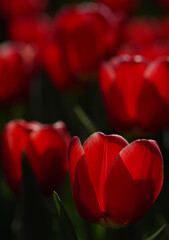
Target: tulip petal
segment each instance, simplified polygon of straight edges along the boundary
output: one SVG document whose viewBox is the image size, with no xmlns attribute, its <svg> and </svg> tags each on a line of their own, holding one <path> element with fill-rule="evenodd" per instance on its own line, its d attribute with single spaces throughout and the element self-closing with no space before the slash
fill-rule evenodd
<svg viewBox="0 0 169 240">
<path fill-rule="evenodd" d="M 78 137 L 74 137 L 71 141 L 69 148 L 69 158 L 70 174 L 72 190 L 73 195 L 75 203 L 79 213 L 82 217 L 88 221 L 92 222 L 96 222 L 99 221 L 100 216 L 101 212 L 96 196 L 95 192 L 90 179 L 89 176 L 87 162 L 84 153 L 83 148 Z"/>
<path fill-rule="evenodd" d="M 142 87 L 143 81 L 143 74 L 147 66 L 145 59 L 140 56 L 131 57 L 127 55 L 122 56 L 113 58 L 110 63 L 110 61 L 102 66 L 100 73 L 100 84 L 103 95 L 104 100 L 106 109 L 111 122 L 113 126 L 117 129 L 121 131 L 127 130 L 135 127 L 136 120 L 137 116 L 137 105 Z"/>
<path fill-rule="evenodd" d="M 97 132 L 91 135 L 86 141 L 83 146 L 84 146 L 84 153 L 87 161 L 88 167 L 89 175 L 97 196 L 100 206 L 103 212 L 104 210 L 104 202 L 103 195 L 104 183 L 106 179 L 108 170 L 113 162 L 114 160 L 122 149 L 128 144 L 126 140 L 120 136 L 118 135 L 105 135 L 102 133 Z"/>
<path fill-rule="evenodd" d="M 151 81 L 145 80 L 142 89 L 140 93 L 140 97 L 138 103 L 137 122 L 140 128 L 146 131 L 156 131 L 162 128 L 163 127 L 168 123 L 169 119 L 169 107 L 167 103 L 160 95 L 157 88 L 155 86 Z"/>
<path fill-rule="evenodd" d="M 84 151 L 80 141 L 78 137 L 74 136 L 70 142 L 68 152 L 68 159 L 70 174 L 71 186 L 73 187 L 74 182 L 75 178 L 75 173 L 77 164 L 80 158 L 84 155 Z"/>
<path fill-rule="evenodd" d="M 117 223 L 127 224 L 128 223 L 134 223 L 140 219 L 146 212 L 155 200 L 157 197 L 161 189 L 163 181 L 163 165 L 162 156 L 156 142 L 151 140 L 139 140 L 130 144 L 121 151 L 116 159 L 113 163 L 109 171 L 107 179 L 105 185 L 105 195 L 106 215 L 113 221 Z"/>
<path fill-rule="evenodd" d="M 21 170 L 21 158 L 22 152 L 25 148 L 26 142 L 27 142 L 29 137 L 23 126 L 26 122 L 21 120 L 22 121 L 9 122 L 6 126 L 3 132 L 2 141 L 2 166 L 5 177 L 8 183 L 8 184 L 15 193 L 19 193 L 20 188 L 21 176 L 22 175 Z"/>
<path fill-rule="evenodd" d="M 27 144 L 26 149 L 26 153 L 27 155 L 36 177 L 43 190 L 47 194 L 52 194 L 55 189 L 56 192 L 63 181 L 66 172 L 67 166 L 67 142 L 63 136 L 58 130 L 53 127 L 49 125 L 49 126 L 42 129 L 36 132 L 30 133 L 30 138 Z"/>
<path fill-rule="evenodd" d="M 103 64 L 100 70 L 100 79 L 99 77 L 100 82 L 100 86 L 102 93 L 105 107 L 110 121 L 113 126 L 121 131 L 127 129 L 129 129 L 131 123 L 129 118 L 128 115 L 125 104 L 124 99 L 121 93 L 116 81 L 115 80 L 115 72 L 111 65 L 106 63 L 107 64 Z M 123 117 L 126 116 L 125 118 Z"/>
<path fill-rule="evenodd" d="M 128 115 L 131 120 L 135 119 L 136 115 L 137 107 L 137 103 L 142 85 L 143 81 L 143 74 L 147 66 L 147 63 L 140 57 L 141 58 L 137 61 L 136 59 L 131 59 L 128 61 L 120 62 L 122 63 L 116 66 L 115 64 L 116 78 L 116 80 L 121 93 L 123 95 L 125 104 L 126 104 L 126 108 Z"/>
<path fill-rule="evenodd" d="M 154 85 L 158 90 L 160 96 L 169 104 L 169 96 L 168 92 L 169 88 L 169 58 L 164 58 L 162 59 L 158 59 L 151 63 L 145 72 L 145 78 L 149 80 L 150 82 L 154 84 Z"/>
</svg>

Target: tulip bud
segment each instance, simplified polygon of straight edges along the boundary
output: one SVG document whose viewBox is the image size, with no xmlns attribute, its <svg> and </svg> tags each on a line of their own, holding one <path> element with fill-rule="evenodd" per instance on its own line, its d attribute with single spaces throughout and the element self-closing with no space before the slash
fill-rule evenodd
<svg viewBox="0 0 169 240">
<path fill-rule="evenodd" d="M 133 224 L 138 221 L 144 216 L 159 194 L 163 183 L 163 161 L 161 153 L 157 143 L 153 140 L 137 140 L 129 144 L 124 138 L 118 135 L 105 135 L 99 132 L 91 135 L 82 146 L 78 137 L 75 137 L 71 140 L 69 148 L 69 162 L 71 186 L 75 204 L 80 215 L 87 221 L 100 224 L 106 226 L 118 226 L 130 224 Z"/>
<path fill-rule="evenodd" d="M 68 169 L 67 160 L 67 153 L 68 145 L 70 138 L 69 134 L 65 125 L 63 122 L 58 122 L 54 124 L 48 125 L 43 125 L 37 122 L 26 122 L 23 120 L 15 120 L 7 123 L 3 131 L 2 142 L 2 166 L 5 177 L 7 182 L 10 187 L 15 193 L 19 193 L 22 175 L 21 164 L 22 154 L 23 150 L 26 154 L 35 176 L 38 182 L 44 193 L 48 195 L 52 194 L 54 190 L 57 191 L 63 181 L 63 180 Z"/>
</svg>

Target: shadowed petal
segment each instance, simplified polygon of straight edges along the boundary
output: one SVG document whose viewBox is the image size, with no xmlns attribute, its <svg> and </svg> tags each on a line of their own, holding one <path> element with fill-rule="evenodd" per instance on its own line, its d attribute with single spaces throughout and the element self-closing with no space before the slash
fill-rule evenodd
<svg viewBox="0 0 169 240">
<path fill-rule="evenodd" d="M 88 168 L 86 158 L 84 154 L 83 148 L 78 137 L 74 137 L 71 141 L 69 148 L 69 160 L 70 174 L 72 190 L 73 195 L 76 206 L 80 215 L 88 221 L 93 222 L 97 222 L 100 217 L 100 213 L 101 211 L 99 206 L 98 203 L 94 189 L 90 180 L 88 172 Z"/>
</svg>

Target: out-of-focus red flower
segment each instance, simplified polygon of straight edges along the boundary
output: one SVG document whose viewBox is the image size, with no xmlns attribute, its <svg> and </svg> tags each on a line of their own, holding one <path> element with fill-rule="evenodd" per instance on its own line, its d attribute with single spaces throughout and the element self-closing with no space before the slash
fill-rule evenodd
<svg viewBox="0 0 169 240">
<path fill-rule="evenodd" d="M 117 54 L 118 56 L 123 55 L 127 55 L 125 54 L 132 56 L 138 55 L 142 55 L 144 57 L 150 60 L 153 60 L 159 57 L 165 57 L 169 56 L 169 40 L 161 39 L 159 41 L 155 41 L 149 45 L 147 46 L 146 46 L 139 44 L 135 43 L 130 43 L 122 45 L 118 50 Z"/>
<path fill-rule="evenodd" d="M 63 180 L 68 169 L 67 158 L 67 152 L 70 136 L 66 127 L 63 122 L 58 122 L 54 124 L 48 125 L 43 125 L 37 122 L 26 122 L 23 120 L 15 120 L 7 123 L 4 129 L 2 139 L 2 166 L 5 177 L 8 184 L 14 193 L 19 193 L 22 176 L 21 162 L 23 150 L 27 156 L 33 171 L 44 193 L 51 195 L 54 190 L 58 190 Z"/>
<path fill-rule="evenodd" d="M 152 60 L 153 60 L 159 57 L 165 57 L 169 56 L 169 39 L 167 40 L 160 40 L 162 41 L 152 43 L 149 47 L 145 48 L 143 53 L 142 55 L 146 58 Z"/>
<path fill-rule="evenodd" d="M 0 45 L 0 82 L 1 86 L 0 91 L 0 104 L 9 103 L 19 100 L 26 97 L 29 92 L 29 87 L 34 69 L 34 64 L 36 53 L 35 49 L 30 45 L 23 43 L 20 42 L 16 43 L 8 42 Z"/>
<path fill-rule="evenodd" d="M 162 57 L 167 56 L 169 55 L 169 36 L 168 32 L 169 24 L 169 19 L 167 18 L 161 19 L 149 18 L 151 19 L 141 18 L 135 18 L 125 23 L 127 24 L 124 25 L 122 36 L 122 42 L 123 42 L 120 47 L 117 51 L 117 55 L 120 55 L 127 54 L 131 56 L 137 55 L 141 55 L 148 59 L 152 60 L 158 57 Z"/>
<path fill-rule="evenodd" d="M 119 12 L 121 11 L 125 13 L 129 13 L 133 11 L 138 5 L 139 4 L 139 0 L 97 0 L 95 1 L 101 2 L 109 6 L 112 10 L 116 12 L 116 11 Z"/>
<path fill-rule="evenodd" d="M 16 18 L 9 23 L 8 28 L 8 35 L 11 40 L 16 41 L 23 41 L 27 43 L 35 44 L 37 48 L 38 53 L 38 57 L 39 63 L 41 60 L 41 52 L 47 42 L 51 37 L 52 31 L 52 25 L 50 17 L 44 14 L 41 14 L 37 15 L 23 16 L 19 18 Z"/>
<path fill-rule="evenodd" d="M 124 56 L 117 57 L 102 65 L 100 73 L 100 85 L 106 110 L 110 121 L 113 127 L 120 131 L 125 131 L 137 129 L 150 132 L 159 130 L 169 122 L 169 97 L 168 93 L 169 89 L 169 58 L 160 58 L 153 61 L 149 62 L 140 56 L 131 57 L 127 55 Z"/>
<path fill-rule="evenodd" d="M 63 50 L 71 70 L 73 72 L 77 75 L 78 74 L 88 73 L 93 71 L 97 68 L 100 63 L 102 59 L 112 55 L 113 54 L 118 43 L 119 27 L 119 23 L 114 15 L 110 9 L 106 6 L 102 4 L 88 3 L 89 4 L 84 4 L 68 7 L 64 9 L 56 16 L 54 24 L 55 39 L 57 40 Z"/>
<path fill-rule="evenodd" d="M 167 17 L 163 17 L 165 18 L 161 19 L 159 29 L 159 37 L 163 39 L 169 39 L 169 33 L 168 28 L 169 30 L 169 16 Z"/>
<path fill-rule="evenodd" d="M 45 9 L 47 5 L 48 0 L 0 0 L 0 14 L 7 20 L 20 16 L 23 16 L 30 13 L 37 13 Z"/>
<path fill-rule="evenodd" d="M 156 199 L 160 192 L 163 182 L 163 161 L 161 153 L 157 143 L 152 140 L 137 140 L 129 144 L 125 139 L 118 135 L 105 135 L 102 133 L 95 133 L 89 137 L 82 146 L 78 137 L 75 137 L 71 140 L 69 148 L 69 163 L 71 186 L 74 199 L 79 214 L 86 220 L 94 223 L 98 223 L 107 226 L 133 224 L 142 218 Z"/>
<path fill-rule="evenodd" d="M 75 88 L 80 85 L 80 82 L 75 74 L 71 70 L 64 51 L 63 49 L 57 41 L 52 40 L 47 42 L 42 51 L 43 52 L 42 57 L 43 65 L 49 75 L 51 80 L 57 89 L 62 91 Z"/>
<path fill-rule="evenodd" d="M 145 18 L 133 18 L 132 20 L 128 21 L 123 29 L 123 41 L 126 42 L 137 44 L 140 44 L 145 46 L 150 44 L 155 40 L 156 40 L 159 35 L 159 20 L 158 20 L 154 18 L 147 19 Z"/>
</svg>

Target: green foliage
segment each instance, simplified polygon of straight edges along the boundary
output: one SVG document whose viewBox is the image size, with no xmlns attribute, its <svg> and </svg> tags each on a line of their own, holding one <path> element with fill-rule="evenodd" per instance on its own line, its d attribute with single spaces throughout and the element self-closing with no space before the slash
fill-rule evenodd
<svg viewBox="0 0 169 240">
<path fill-rule="evenodd" d="M 56 192 L 54 192 L 53 197 L 54 197 L 54 201 L 56 206 L 56 213 L 59 230 L 60 240 L 78 240 L 77 236 L 71 221 L 60 199 Z"/>
</svg>

